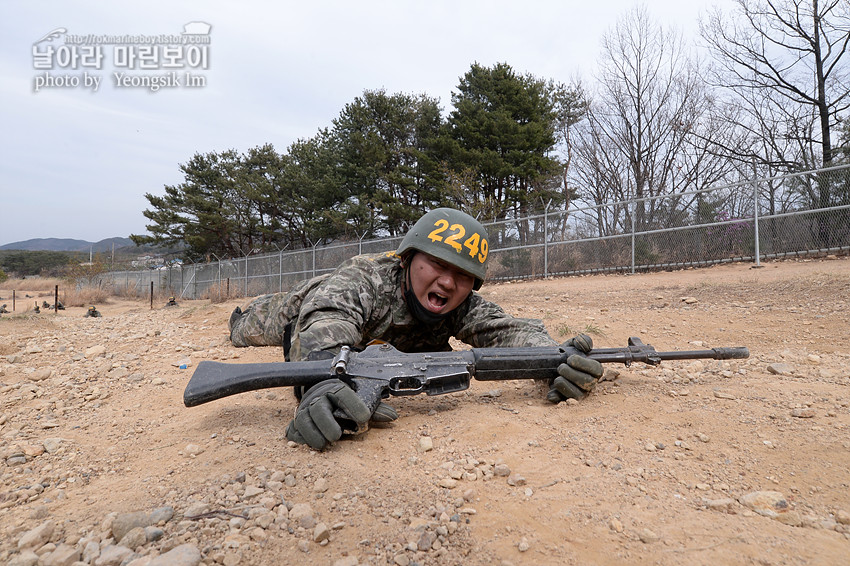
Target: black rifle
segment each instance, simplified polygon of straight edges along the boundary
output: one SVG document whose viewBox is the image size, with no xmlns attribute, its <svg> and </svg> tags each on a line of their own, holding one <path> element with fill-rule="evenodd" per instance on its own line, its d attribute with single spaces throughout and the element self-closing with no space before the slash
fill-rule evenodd
<svg viewBox="0 0 850 566">
<path fill-rule="evenodd" d="M 557 368 L 572 354 L 582 354 L 574 348 L 558 346 L 543 347 L 479 348 L 461 351 L 418 353 L 403 353 L 386 343 L 370 345 L 358 353 L 345 346 L 333 360 L 235 364 L 205 361 L 199 363 L 184 391 L 184 403 L 188 408 L 228 396 L 259 389 L 286 386 L 311 386 L 325 380 L 335 378 L 343 380 L 353 387 L 372 409 L 388 395 L 443 394 L 466 390 L 472 377 L 481 381 L 524 379 L 550 379 L 558 376 Z M 631 337 L 626 348 L 597 348 L 584 355 L 601 363 L 622 363 L 627 366 L 634 362 L 656 365 L 665 360 L 706 359 L 743 359 L 749 357 L 748 348 L 741 347 L 688 351 L 657 352 L 651 345 L 643 344 L 639 338 Z"/>
</svg>

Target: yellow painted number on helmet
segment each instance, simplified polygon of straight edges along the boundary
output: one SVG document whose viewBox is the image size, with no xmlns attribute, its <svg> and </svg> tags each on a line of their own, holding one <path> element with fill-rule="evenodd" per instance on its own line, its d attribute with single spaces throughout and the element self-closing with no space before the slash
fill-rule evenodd
<svg viewBox="0 0 850 566">
<path fill-rule="evenodd" d="M 486 238 L 482 238 L 480 244 L 480 252 L 477 257 L 478 261 L 483 264 L 486 260 L 488 255 L 488 242 Z"/>
<path fill-rule="evenodd" d="M 477 232 L 473 234 L 461 244 L 460 240 L 467 234 L 464 226 L 460 224 L 454 224 L 450 226 L 448 221 L 444 219 L 439 219 L 434 223 L 435 229 L 429 233 L 428 238 L 434 242 L 442 242 L 452 247 L 459 254 L 464 246 L 468 248 L 470 256 L 477 259 L 481 263 L 485 263 L 488 253 L 488 243 L 486 238 L 482 238 Z M 451 230 L 453 232 L 444 239 L 441 234 L 447 230 Z"/>
<path fill-rule="evenodd" d="M 455 232 L 445 239 L 445 243 L 453 247 L 459 254 L 462 250 L 462 246 L 459 241 L 465 234 L 465 228 L 460 224 L 454 224 L 450 226 L 450 230 Z"/>
</svg>

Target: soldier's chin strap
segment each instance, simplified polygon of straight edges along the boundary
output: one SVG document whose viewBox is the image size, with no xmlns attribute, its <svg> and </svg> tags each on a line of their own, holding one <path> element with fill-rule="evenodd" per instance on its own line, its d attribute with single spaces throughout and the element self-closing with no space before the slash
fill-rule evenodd
<svg viewBox="0 0 850 566">
<path fill-rule="evenodd" d="M 412 289 L 410 270 L 411 259 L 413 254 L 403 260 L 404 272 L 404 298 L 408 308 L 416 319 L 428 325 L 433 325 L 438 323 L 445 319 L 451 314 L 450 312 L 439 314 L 434 313 L 425 308 L 418 299 Z"/>
</svg>

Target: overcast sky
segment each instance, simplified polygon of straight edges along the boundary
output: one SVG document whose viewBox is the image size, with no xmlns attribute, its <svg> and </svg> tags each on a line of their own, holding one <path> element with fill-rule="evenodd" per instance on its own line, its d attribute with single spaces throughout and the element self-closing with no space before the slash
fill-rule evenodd
<svg viewBox="0 0 850 566">
<path fill-rule="evenodd" d="M 591 82 L 603 34 L 638 4 L 633 0 L 523 2 L 494 0 L 256 2 L 212 1 L 153 1 L 126 3 L 3 0 L 0 4 L 0 193 L 0 245 L 36 238 L 69 238 L 93 241 L 146 233 L 143 211 L 150 206 L 144 194 L 163 195 L 163 186 L 182 182 L 179 166 L 197 153 L 246 150 L 271 142 L 280 153 L 298 138 L 308 138 L 330 124 L 344 106 L 368 88 L 438 97 L 445 112 L 450 108 L 451 93 L 474 61 L 488 66 L 505 61 L 518 72 L 569 83 L 575 76 Z M 731 0 L 647 0 L 644 4 L 653 20 L 681 31 L 686 41 L 696 40 L 698 18 L 716 3 L 728 11 Z M 148 50 L 160 56 L 145 69 L 127 67 L 125 58 L 144 54 L 141 45 L 125 42 L 126 36 L 146 38 Z M 116 72 L 126 81 L 175 76 L 181 83 L 152 92 L 144 86 L 116 85 Z M 209 23 L 209 44 L 179 45 L 190 22 Z M 186 86 L 186 72 L 205 86 Z M 91 43 L 71 43 L 89 35 L 98 37 Z"/>
</svg>

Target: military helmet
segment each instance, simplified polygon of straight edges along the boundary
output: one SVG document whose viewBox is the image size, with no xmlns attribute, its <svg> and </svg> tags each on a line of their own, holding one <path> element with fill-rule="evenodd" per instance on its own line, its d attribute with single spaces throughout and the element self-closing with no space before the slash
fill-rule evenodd
<svg viewBox="0 0 850 566">
<path fill-rule="evenodd" d="M 489 248 L 488 234 L 482 224 L 471 216 L 461 211 L 449 208 L 439 208 L 428 212 L 419 219 L 404 237 L 396 253 L 403 256 L 411 250 L 421 251 L 448 263 L 475 278 L 474 289 L 479 290 L 486 276 L 486 271 Z"/>
</svg>

